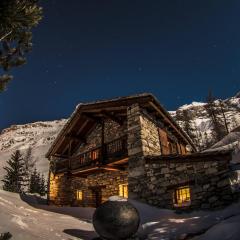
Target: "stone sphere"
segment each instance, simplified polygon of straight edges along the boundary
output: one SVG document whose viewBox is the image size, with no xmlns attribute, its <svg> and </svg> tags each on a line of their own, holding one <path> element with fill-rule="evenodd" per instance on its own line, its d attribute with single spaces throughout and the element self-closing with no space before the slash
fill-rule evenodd
<svg viewBox="0 0 240 240">
<path fill-rule="evenodd" d="M 106 201 L 95 210 L 93 217 L 93 224 L 95 231 L 99 234 L 101 238 L 109 240 L 120 240 L 126 239 L 134 235 L 137 231 L 139 226 L 140 220 L 139 214 L 137 210 L 133 205 L 126 201 Z"/>
</svg>

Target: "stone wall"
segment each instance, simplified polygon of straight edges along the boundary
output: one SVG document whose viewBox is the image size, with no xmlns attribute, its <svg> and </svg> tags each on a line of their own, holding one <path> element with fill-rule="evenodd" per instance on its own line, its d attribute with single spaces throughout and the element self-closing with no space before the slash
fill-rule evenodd
<svg viewBox="0 0 240 240">
<path fill-rule="evenodd" d="M 173 208 L 173 198 L 176 188 L 183 186 L 190 186 L 191 204 L 188 208 L 193 209 L 211 209 L 221 207 L 230 203 L 233 201 L 234 197 L 232 193 L 229 177 L 230 177 L 229 164 L 227 160 L 215 160 L 211 159 L 199 161 L 189 160 L 171 160 L 167 161 L 159 160 L 154 160 L 148 159 L 145 164 L 146 174 L 144 180 L 141 180 L 146 183 L 138 189 L 138 194 L 140 199 L 152 205 L 164 208 Z"/>
<path fill-rule="evenodd" d="M 147 185 L 144 181 L 146 173 L 145 170 L 145 155 L 160 155 L 161 153 L 158 130 L 158 126 L 154 117 L 149 114 L 136 103 L 128 108 L 127 113 L 128 126 L 127 124 L 128 132 L 128 154 L 129 158 L 128 163 L 128 168 L 129 196 L 133 199 L 138 198 L 142 188 L 143 188 Z"/>
<path fill-rule="evenodd" d="M 102 186 L 102 202 L 106 201 L 110 196 L 117 195 L 119 194 L 119 185 L 127 183 L 127 171 L 109 171 L 90 175 L 86 178 L 77 177 L 73 175 L 70 177 L 66 175 L 61 174 L 54 176 L 56 177 L 51 176 L 50 187 L 49 202 L 58 205 L 85 206 L 95 207 L 95 200 L 92 192 L 91 187 L 95 187 Z M 81 190 L 83 193 L 83 200 L 81 201 L 77 200 L 77 190 Z"/>
<path fill-rule="evenodd" d="M 128 143 L 128 153 L 129 159 L 128 163 L 129 177 L 129 196 L 132 198 L 138 198 L 142 187 L 144 190 L 146 183 L 144 180 L 146 176 L 145 165 L 145 160 L 144 156 L 148 156 L 161 155 L 161 146 L 159 137 L 158 128 L 164 128 L 168 135 L 173 139 L 177 140 L 175 136 L 170 132 L 167 129 L 162 122 L 153 115 L 142 108 L 137 104 L 133 104 L 132 106 L 128 107 L 127 114 Z"/>
<path fill-rule="evenodd" d="M 90 175 L 85 179 L 76 177 L 72 179 L 72 183 L 71 187 L 72 191 L 72 205 L 79 206 L 90 206 L 94 207 L 95 205 L 95 200 L 91 188 L 101 186 L 102 202 L 107 201 L 109 197 L 115 195 L 119 195 L 119 185 L 122 184 L 126 184 L 127 182 L 127 172 L 125 171 L 120 172 L 118 171 L 107 171 L 109 172 L 104 172 Z M 78 190 L 82 190 L 83 192 L 83 200 L 79 202 L 76 198 L 76 191 Z"/>
<path fill-rule="evenodd" d="M 118 138 L 127 134 L 127 121 L 126 121 L 121 125 L 109 119 L 106 119 L 105 122 L 105 127 L 104 133 L 105 143 L 106 143 Z M 96 126 L 87 137 L 86 139 L 86 143 L 81 145 L 77 151 L 76 150 L 75 155 L 80 154 L 78 153 L 84 152 L 96 147 L 101 146 L 101 135 L 102 133 L 101 124 L 97 124 Z"/>
<path fill-rule="evenodd" d="M 138 104 L 135 104 L 127 108 L 127 118 L 128 140 L 128 157 L 129 155 L 128 164 L 128 175 L 129 197 L 133 199 L 138 197 L 138 190 L 140 181 L 145 174 L 145 160 L 143 154 L 143 146 L 141 128 L 141 110 Z"/>
<path fill-rule="evenodd" d="M 158 124 L 154 117 L 147 113 L 147 112 L 143 110 L 142 109 L 140 118 L 141 128 L 141 134 L 143 150 L 143 155 L 161 155 L 161 150 L 159 138 L 158 128 L 160 124 L 161 123 Z"/>
<path fill-rule="evenodd" d="M 62 205 L 66 205 L 70 206 L 71 204 L 71 199 L 68 197 L 72 194 L 71 189 L 69 186 L 71 186 L 71 178 L 66 174 L 58 174 L 54 176 L 53 174 L 50 174 L 49 189 L 49 204 Z"/>
</svg>

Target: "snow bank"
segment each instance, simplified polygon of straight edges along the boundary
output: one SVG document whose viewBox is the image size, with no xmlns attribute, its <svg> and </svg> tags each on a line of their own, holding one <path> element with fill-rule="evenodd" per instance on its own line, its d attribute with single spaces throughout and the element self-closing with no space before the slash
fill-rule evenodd
<svg viewBox="0 0 240 240">
<path fill-rule="evenodd" d="M 50 240 L 57 240 L 84 239 L 89 240 L 97 236 L 90 221 L 94 210 L 89 208 L 62 208 L 51 206 L 37 204 L 32 195 L 27 200 L 29 201 L 30 205 L 21 199 L 21 197 L 17 194 L 0 190 L 0 233 L 9 232 L 13 235 L 13 240 Z"/>
<path fill-rule="evenodd" d="M 19 195 L 0 190 L 0 233 L 9 232 L 13 235 L 13 239 L 20 240 L 38 240 L 49 239 L 54 240 L 59 239 L 63 240 L 78 239 L 90 240 L 97 236 L 94 230 L 91 222 L 92 216 L 94 212 L 95 208 L 67 207 L 61 207 L 42 205 L 36 203 L 36 199 L 32 200 L 33 196 L 28 197 L 24 202 Z M 235 240 L 239 239 L 240 233 L 240 203 L 234 204 L 225 209 L 217 211 L 197 211 L 189 213 L 178 214 L 171 210 L 159 209 L 137 201 L 129 200 L 139 211 L 141 219 L 141 225 L 138 234 L 141 239 L 154 239 L 165 240 L 178 239 L 211 240 L 215 239 L 220 240 Z"/>
<path fill-rule="evenodd" d="M 131 201 L 140 212 L 142 228 L 139 231 L 140 236 L 146 239 L 160 239 L 164 240 L 171 239 L 188 239 L 215 240 L 213 239 L 222 240 L 235 240 L 239 239 L 240 233 L 240 203 L 237 203 L 222 210 L 216 211 L 196 211 L 189 213 L 176 214 L 175 212 L 170 210 L 160 209 L 141 203 L 135 201 Z M 230 234 L 226 229 L 235 229 Z M 239 227 L 235 228 L 237 224 Z M 225 230 L 222 229 L 224 225 Z"/>
</svg>

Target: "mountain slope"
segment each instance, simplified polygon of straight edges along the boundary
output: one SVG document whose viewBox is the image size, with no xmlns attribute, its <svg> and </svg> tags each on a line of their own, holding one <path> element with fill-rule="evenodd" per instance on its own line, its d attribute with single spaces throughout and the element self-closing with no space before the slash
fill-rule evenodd
<svg viewBox="0 0 240 240">
<path fill-rule="evenodd" d="M 24 154 L 30 146 L 32 149 L 33 156 L 37 161 L 37 166 L 40 171 L 44 173 L 47 178 L 48 166 L 48 161 L 45 157 L 46 152 L 67 120 L 63 119 L 61 120 L 51 121 L 31 123 L 23 125 L 14 125 L 6 129 L 4 129 L 0 135 L 0 175 L 3 176 L 4 172 L 3 167 L 13 152 L 18 149 Z M 194 102 L 191 104 L 182 106 L 175 111 L 169 112 L 176 120 L 180 126 L 184 129 L 184 122 L 181 118 L 184 111 L 187 111 L 190 118 L 190 125 L 192 129 L 194 129 L 192 136 L 193 142 L 200 143 L 200 147 L 205 148 L 206 142 L 212 139 L 213 135 L 212 132 L 211 121 L 206 111 L 205 107 L 206 103 L 200 103 Z M 240 125 L 240 92 L 235 96 L 222 101 L 228 107 L 225 113 L 228 126 L 230 130 Z M 234 138 L 236 143 L 239 133 L 235 134 L 231 133 L 226 140 L 222 139 L 222 144 L 228 144 L 230 138 Z M 215 100 L 217 105 L 219 100 Z M 216 144 L 215 148 L 218 148 Z"/>
<path fill-rule="evenodd" d="M 213 126 L 210 118 L 206 110 L 207 103 L 194 102 L 193 103 L 186 105 L 181 106 L 180 108 L 175 111 L 171 111 L 170 113 L 180 126 L 188 133 L 190 132 L 192 140 L 198 148 L 198 150 L 203 150 L 214 144 L 216 141 L 213 140 L 214 136 Z M 236 127 L 240 126 L 240 93 L 234 95 L 236 96 L 221 101 L 224 105 L 224 112 L 229 132 L 236 128 Z M 221 122 L 224 123 L 224 118 L 220 110 L 217 115 Z M 214 105 L 218 107 L 220 104 L 220 100 L 215 100 Z M 186 119 L 188 121 L 187 122 L 190 124 L 186 124 Z M 187 113 L 187 119 L 186 118 L 186 111 Z"/>
<path fill-rule="evenodd" d="M 0 176 L 3 176 L 4 172 L 3 167 L 6 163 L 6 162 L 10 157 L 13 152 L 19 149 L 23 155 L 26 151 L 30 146 L 32 149 L 32 153 L 33 157 L 36 161 L 36 164 L 39 171 L 45 174 L 45 177 L 47 177 L 48 167 L 48 160 L 44 157 L 51 143 L 53 142 L 61 128 L 62 128 L 66 121 L 65 118 L 61 120 L 41 122 L 37 122 L 23 125 L 14 125 L 9 128 L 3 130 L 0 136 Z"/>
</svg>

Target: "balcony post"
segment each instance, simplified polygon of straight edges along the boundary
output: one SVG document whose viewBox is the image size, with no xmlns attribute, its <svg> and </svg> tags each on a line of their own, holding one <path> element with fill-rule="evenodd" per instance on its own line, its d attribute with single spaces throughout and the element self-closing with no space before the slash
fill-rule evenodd
<svg viewBox="0 0 240 240">
<path fill-rule="evenodd" d="M 71 168 L 71 159 L 72 145 L 72 141 L 71 139 L 69 143 L 68 154 L 68 169 L 70 172 Z"/>
<path fill-rule="evenodd" d="M 105 147 L 105 141 L 104 137 L 105 127 L 105 122 L 103 117 L 101 120 L 101 163 L 104 164 L 105 160 L 105 152 L 106 154 Z"/>
</svg>

